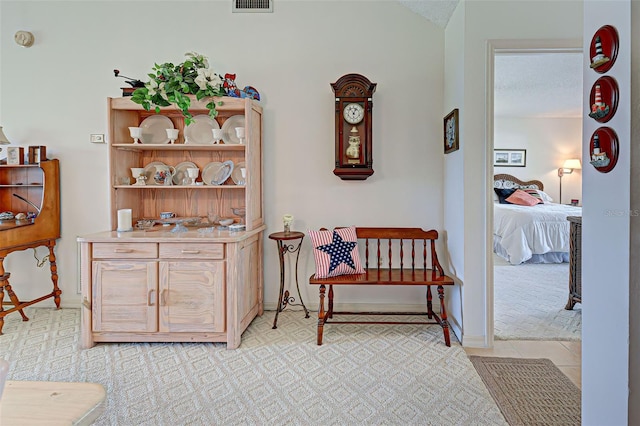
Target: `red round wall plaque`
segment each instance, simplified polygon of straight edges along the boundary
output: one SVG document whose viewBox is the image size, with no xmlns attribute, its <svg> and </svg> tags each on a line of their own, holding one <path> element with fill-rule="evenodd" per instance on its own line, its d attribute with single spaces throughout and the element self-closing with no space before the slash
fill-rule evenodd
<svg viewBox="0 0 640 426">
<path fill-rule="evenodd" d="M 604 73 L 611 69 L 615 62 L 617 57 L 619 45 L 619 39 L 617 31 L 612 25 L 605 25 L 598 29 L 591 40 L 590 49 L 590 57 L 591 61 L 590 66 L 592 68 L 598 73 Z"/>
<path fill-rule="evenodd" d="M 619 96 L 619 89 L 616 81 L 613 77 L 605 76 L 600 78 L 593 84 L 590 95 L 589 106 L 590 111 L 588 116 L 601 123 L 607 123 L 615 114 L 617 109 Z"/>
<path fill-rule="evenodd" d="M 589 162 L 601 173 L 607 173 L 615 167 L 618 159 L 619 151 L 619 144 L 617 135 L 613 129 L 608 127 L 599 127 L 592 135 L 589 148 L 590 156 Z"/>
</svg>

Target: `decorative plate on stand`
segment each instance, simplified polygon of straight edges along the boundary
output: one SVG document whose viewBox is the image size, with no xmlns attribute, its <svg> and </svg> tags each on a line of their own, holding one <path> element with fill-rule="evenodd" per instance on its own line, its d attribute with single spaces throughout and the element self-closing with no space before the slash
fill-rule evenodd
<svg viewBox="0 0 640 426">
<path fill-rule="evenodd" d="M 619 46 L 619 39 L 617 31 L 612 25 L 606 25 L 599 28 L 594 35 L 591 41 L 590 48 L 590 56 L 591 60 L 590 67 L 600 74 L 604 73 L 611 69 L 615 62 L 617 57 Z"/>
<path fill-rule="evenodd" d="M 617 109 L 619 96 L 619 91 L 617 83 L 613 77 L 607 76 L 603 76 L 596 81 L 592 87 L 590 95 L 590 99 L 589 103 L 590 109 L 589 117 L 601 123 L 607 123 L 615 114 Z"/>
<path fill-rule="evenodd" d="M 616 133 L 611 127 L 599 127 L 593 134 L 590 141 L 589 151 L 590 153 L 590 162 L 600 173 L 608 173 L 615 167 L 618 159 L 619 151 L 619 141 Z"/>
</svg>

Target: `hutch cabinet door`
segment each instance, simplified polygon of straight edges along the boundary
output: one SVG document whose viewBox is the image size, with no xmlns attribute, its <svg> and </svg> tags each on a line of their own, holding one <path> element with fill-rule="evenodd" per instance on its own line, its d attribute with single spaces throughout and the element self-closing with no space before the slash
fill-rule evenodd
<svg viewBox="0 0 640 426">
<path fill-rule="evenodd" d="M 225 261 L 161 261 L 160 266 L 160 332 L 225 332 L 226 303 L 224 290 L 225 282 Z"/>
<path fill-rule="evenodd" d="M 93 331 L 114 332 L 157 332 L 157 261 L 144 261 L 108 260 L 104 261 L 92 261 L 92 297 Z"/>
</svg>

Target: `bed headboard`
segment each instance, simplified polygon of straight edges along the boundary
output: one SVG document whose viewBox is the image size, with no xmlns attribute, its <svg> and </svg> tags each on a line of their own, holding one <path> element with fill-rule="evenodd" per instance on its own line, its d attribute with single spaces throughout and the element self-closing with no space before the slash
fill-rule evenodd
<svg viewBox="0 0 640 426">
<path fill-rule="evenodd" d="M 544 186 L 542 182 L 538 180 L 523 181 L 511 175 L 507 174 L 495 174 L 494 177 L 494 188 L 516 188 L 535 189 L 544 190 Z"/>
</svg>

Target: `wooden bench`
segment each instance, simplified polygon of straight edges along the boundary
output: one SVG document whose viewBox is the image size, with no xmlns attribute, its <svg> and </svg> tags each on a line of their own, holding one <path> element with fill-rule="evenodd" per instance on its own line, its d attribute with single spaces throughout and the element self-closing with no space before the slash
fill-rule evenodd
<svg viewBox="0 0 640 426">
<path fill-rule="evenodd" d="M 309 280 L 310 285 L 319 285 L 319 301 L 317 333 L 317 344 L 322 345 L 324 324 L 329 323 L 388 324 L 439 324 L 442 328 L 446 345 L 450 346 L 449 326 L 447 320 L 444 295 L 444 286 L 455 284 L 453 279 L 445 275 L 437 256 L 435 245 L 439 233 L 435 230 L 424 231 L 420 228 L 385 228 L 357 227 L 356 232 L 360 249 L 364 245 L 364 259 L 362 259 L 365 273 L 345 275 L 326 278 L 316 278 L 314 273 Z M 426 297 L 426 312 L 334 312 L 334 285 L 366 286 L 371 285 L 402 286 L 427 286 Z M 339 314 L 362 315 L 426 315 L 431 321 L 424 322 L 380 321 L 333 321 L 333 316 Z M 440 303 L 440 316 L 433 311 L 431 286 L 436 286 Z M 324 306 L 326 287 L 328 285 L 328 308 L 325 313 Z"/>
</svg>

